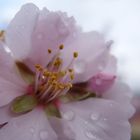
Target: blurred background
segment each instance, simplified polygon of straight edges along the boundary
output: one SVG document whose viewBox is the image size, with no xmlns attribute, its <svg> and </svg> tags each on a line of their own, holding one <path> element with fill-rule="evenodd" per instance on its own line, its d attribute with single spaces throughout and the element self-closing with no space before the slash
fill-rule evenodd
<svg viewBox="0 0 140 140">
<path fill-rule="evenodd" d="M 17 11 L 19 10 L 22 5 L 28 2 L 32 2 L 41 8 L 46 6 L 50 10 L 54 11 L 59 10 L 67 12 L 69 16 L 74 16 L 78 24 L 82 26 L 85 31 L 97 30 L 103 33 L 110 39 L 114 40 L 114 43 L 112 47 L 112 51 L 118 59 L 118 71 L 120 76 L 132 89 L 134 96 L 133 103 L 137 109 L 135 116 L 131 119 L 133 131 L 132 137 L 133 136 L 132 140 L 140 140 L 140 59 L 140 4 L 140 0 L 58 0 L 4 0 L 0 0 L 0 29 L 5 29 L 10 21 L 14 16 Z"/>
</svg>

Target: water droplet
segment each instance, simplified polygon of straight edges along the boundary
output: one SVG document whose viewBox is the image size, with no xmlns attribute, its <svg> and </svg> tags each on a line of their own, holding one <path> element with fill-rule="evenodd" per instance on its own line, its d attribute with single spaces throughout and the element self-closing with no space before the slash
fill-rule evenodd
<svg viewBox="0 0 140 140">
<path fill-rule="evenodd" d="M 101 62 L 100 62 L 98 67 L 99 71 L 102 71 L 103 70 L 105 66 L 105 62 L 103 61 Z"/>
<path fill-rule="evenodd" d="M 107 118 L 103 118 L 103 121 L 107 121 Z"/>
<path fill-rule="evenodd" d="M 113 103 L 110 103 L 110 107 L 112 108 L 113 107 Z"/>
<path fill-rule="evenodd" d="M 41 131 L 40 134 L 40 139 L 42 140 L 46 140 L 48 137 L 48 132 L 46 131 Z"/>
<path fill-rule="evenodd" d="M 35 132 L 34 128 L 30 128 L 30 132 L 33 133 Z"/>
<path fill-rule="evenodd" d="M 76 73 L 82 73 L 86 68 L 86 64 L 85 66 L 86 63 L 82 61 L 76 61 L 74 64 L 74 69 Z"/>
<path fill-rule="evenodd" d="M 68 120 L 69 121 L 73 120 L 75 115 L 73 111 L 68 111 L 63 114 L 64 119 Z"/>
<path fill-rule="evenodd" d="M 20 28 L 23 29 L 26 27 L 23 25 L 21 25 Z"/>
<path fill-rule="evenodd" d="M 40 32 L 37 36 L 38 39 L 42 39 L 43 37 L 43 36 Z"/>
<path fill-rule="evenodd" d="M 93 134 L 91 131 L 86 131 L 86 136 L 90 139 L 95 140 L 97 137 L 94 135 Z"/>
<path fill-rule="evenodd" d="M 73 139 L 75 138 L 75 133 L 73 131 L 72 132 L 70 128 L 66 128 L 65 130 L 64 128 L 64 133 L 68 138 Z"/>
<path fill-rule="evenodd" d="M 86 124 L 84 125 L 88 125 L 88 121 L 83 122 Z"/>
<path fill-rule="evenodd" d="M 103 65 L 99 65 L 98 69 L 99 67 L 99 71 L 102 71 L 104 69 Z"/>
<path fill-rule="evenodd" d="M 96 114 L 91 114 L 91 119 L 94 121 L 98 120 L 99 116 Z"/>
</svg>

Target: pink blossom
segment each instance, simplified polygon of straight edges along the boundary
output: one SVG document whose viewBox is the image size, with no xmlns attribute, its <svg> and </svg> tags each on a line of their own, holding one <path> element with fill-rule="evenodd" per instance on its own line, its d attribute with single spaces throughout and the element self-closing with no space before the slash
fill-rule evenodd
<svg viewBox="0 0 140 140">
<path fill-rule="evenodd" d="M 88 32 L 83 32 L 81 28 L 76 23 L 73 17 L 68 17 L 66 13 L 59 12 L 53 12 L 46 9 L 40 10 L 33 4 L 25 4 L 16 15 L 7 28 L 5 36 L 5 42 L 0 42 L 0 114 L 0 122 L 1 126 L 0 133 L 0 140 L 81 140 L 130 140 L 131 128 L 128 120 L 134 114 L 134 109 L 131 103 L 132 94 L 128 86 L 120 81 L 117 77 L 116 72 L 116 59 L 110 53 L 110 42 L 106 41 L 102 35 L 96 31 Z M 21 114 L 16 113 L 11 111 L 12 105 L 16 97 L 20 97 L 23 95 L 33 96 L 37 100 L 38 104 L 35 108 Z M 52 114 L 49 116 L 45 114 L 44 107 L 46 105 L 46 109 L 51 101 L 62 116 L 58 117 Z M 66 102 L 60 99 L 61 95 L 67 97 L 68 93 L 74 99 Z M 7 45 L 12 52 L 9 53 L 3 48 Z M 31 78 L 32 74 L 34 77 L 33 82 L 30 82 Z M 56 73 L 59 78 L 54 77 Z M 57 84 L 60 88 L 55 88 Z M 98 93 L 102 95 L 98 98 Z M 26 75 L 22 75 L 25 71 Z M 30 77 L 26 77 L 28 73 Z M 54 80 L 50 80 L 51 77 Z M 97 97 L 93 97 L 94 94 Z"/>
</svg>

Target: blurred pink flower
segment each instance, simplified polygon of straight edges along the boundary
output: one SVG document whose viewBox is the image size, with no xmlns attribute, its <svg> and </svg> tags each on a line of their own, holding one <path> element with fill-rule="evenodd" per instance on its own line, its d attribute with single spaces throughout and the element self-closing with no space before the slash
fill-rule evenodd
<svg viewBox="0 0 140 140">
<path fill-rule="evenodd" d="M 4 126 L 0 130 L 0 140 L 83 140 L 129 140 L 130 138 L 131 128 L 128 120 L 134 114 L 134 109 L 130 102 L 132 96 L 129 87 L 116 78 L 116 59 L 110 53 L 110 42 L 106 42 L 102 35 L 95 31 L 89 32 L 83 32 L 81 28 L 77 26 L 73 17 L 67 17 L 67 13 L 57 12 L 51 12 L 46 9 L 40 10 L 33 4 L 25 4 L 16 15 L 7 28 L 5 38 L 5 43 L 0 42 L 0 94 L 0 124 Z M 20 114 L 13 112 L 10 110 L 15 98 L 23 95 L 27 95 L 35 97 L 39 105 L 27 112 L 22 112 L 25 114 Z M 55 109 L 60 112 L 61 117 L 56 117 L 55 114 L 47 117 L 44 110 L 44 105 L 48 105 L 51 101 L 56 108 Z M 83 96 L 82 92 L 89 93 L 88 90 L 92 93 L 84 99 L 79 97 Z M 61 100 L 59 100 L 61 96 L 65 96 L 70 100 L 66 103 Z M 33 83 L 29 83 L 30 78 L 26 75 L 35 76 Z M 79 86 L 75 93 L 71 93 L 76 86 L 81 84 L 82 82 L 84 86 Z M 4 48 L 6 44 L 12 52 L 8 53 Z M 69 91 L 74 100 L 73 102 L 67 96 Z M 80 96 L 76 97 L 77 92 L 81 92 Z M 95 93 L 97 97 L 93 97 L 90 95 Z M 28 72 L 23 77 L 24 72 Z"/>
</svg>

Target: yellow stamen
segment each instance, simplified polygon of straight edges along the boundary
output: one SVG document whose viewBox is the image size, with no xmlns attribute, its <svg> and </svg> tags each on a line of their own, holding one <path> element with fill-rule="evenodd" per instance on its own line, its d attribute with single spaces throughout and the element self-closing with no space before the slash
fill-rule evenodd
<svg viewBox="0 0 140 140">
<path fill-rule="evenodd" d="M 78 56 L 78 52 L 74 52 L 73 55 L 74 58 L 77 58 Z"/>
<path fill-rule="evenodd" d="M 48 52 L 49 54 L 53 52 L 52 51 L 51 49 L 48 49 Z"/>
<path fill-rule="evenodd" d="M 70 76 L 71 80 L 74 80 L 74 74 L 71 74 Z"/>
<path fill-rule="evenodd" d="M 58 66 L 58 67 L 62 64 L 62 60 L 58 57 L 58 59 L 57 57 L 54 63 L 54 66 Z"/>
<path fill-rule="evenodd" d="M 69 89 L 72 88 L 72 82 L 74 79 L 74 69 L 72 69 L 72 66 L 74 62 L 75 58 L 79 57 L 78 56 L 78 52 L 73 52 L 73 57 L 68 66 L 62 70 L 63 66 L 63 59 L 60 57 L 61 51 L 62 50 L 64 49 L 64 45 L 63 44 L 59 46 L 59 48 L 52 58 L 48 65 L 47 66 L 43 68 L 44 67 L 38 64 L 35 65 L 36 71 L 35 92 L 36 94 L 40 94 L 39 95 L 38 97 L 42 100 L 43 99 L 44 101 L 44 98 L 49 101 L 48 99 L 49 97 L 51 101 L 52 100 L 57 97 L 68 92 Z M 51 54 L 52 52 L 52 50 L 50 49 L 48 49 L 48 54 Z"/>
<path fill-rule="evenodd" d="M 61 50 L 65 47 L 64 46 L 62 43 L 59 47 L 60 51 Z"/>
<path fill-rule="evenodd" d="M 43 69 L 41 65 L 37 64 L 36 63 L 35 67 L 37 71 L 43 71 Z"/>
<path fill-rule="evenodd" d="M 0 30 L 0 40 L 4 41 L 4 40 L 5 36 L 4 38 L 5 31 L 4 30 Z"/>
<path fill-rule="evenodd" d="M 67 70 L 71 73 L 73 72 L 73 69 L 71 69 Z"/>
</svg>

